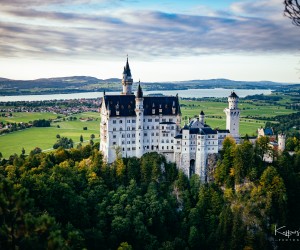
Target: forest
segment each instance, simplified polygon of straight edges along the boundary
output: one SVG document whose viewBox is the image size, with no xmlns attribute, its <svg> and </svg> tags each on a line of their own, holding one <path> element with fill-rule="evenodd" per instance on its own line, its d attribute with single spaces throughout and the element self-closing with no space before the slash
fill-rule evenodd
<svg viewBox="0 0 300 250">
<path fill-rule="evenodd" d="M 110 165 L 106 164 L 99 149 L 99 143 L 68 149 L 62 148 L 46 153 L 37 148 L 26 155 L 24 151 L 19 155 L 15 154 L 8 158 L 0 160 L 0 249 L 171 249 L 299 249 L 300 237 L 293 234 L 288 237 L 283 235 L 285 231 L 276 230 L 282 227 L 291 231 L 299 230 L 300 222 L 300 175 L 300 140 L 293 137 L 294 153 L 273 151 L 269 146 L 267 137 L 260 137 L 254 145 L 247 139 L 238 145 L 231 137 L 224 140 L 223 149 L 219 155 L 217 164 L 210 173 L 210 183 L 202 183 L 196 174 L 189 179 L 172 163 L 168 163 L 163 156 L 156 153 L 148 153 L 139 158 L 119 158 Z M 263 162 L 264 154 L 272 154 L 273 163 Z"/>
</svg>

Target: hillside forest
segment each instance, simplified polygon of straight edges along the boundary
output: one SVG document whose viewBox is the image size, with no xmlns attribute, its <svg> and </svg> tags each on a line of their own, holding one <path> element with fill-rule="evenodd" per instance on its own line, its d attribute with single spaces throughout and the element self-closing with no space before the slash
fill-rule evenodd
<svg viewBox="0 0 300 250">
<path fill-rule="evenodd" d="M 180 249 L 299 249 L 299 236 L 293 234 L 288 237 L 283 233 L 287 230 L 299 230 L 300 220 L 299 212 L 300 208 L 299 196 L 300 190 L 300 152 L 299 141 L 296 137 L 290 145 L 295 150 L 293 154 L 286 151 L 278 153 L 269 148 L 268 137 L 260 137 L 254 145 L 247 139 L 237 145 L 231 137 L 225 139 L 222 150 L 218 157 L 218 161 L 209 174 L 210 183 L 202 183 L 196 174 L 189 179 L 172 163 L 168 163 L 163 156 L 156 153 L 147 153 L 141 158 L 118 158 L 111 166 L 104 162 L 98 143 L 69 149 L 59 148 L 47 154 L 36 148 L 27 155 L 23 152 L 19 155 L 15 154 L 8 158 L 0 160 L 0 249 Z M 263 161 L 264 154 L 271 154 L 274 162 L 268 163 Z"/>
</svg>

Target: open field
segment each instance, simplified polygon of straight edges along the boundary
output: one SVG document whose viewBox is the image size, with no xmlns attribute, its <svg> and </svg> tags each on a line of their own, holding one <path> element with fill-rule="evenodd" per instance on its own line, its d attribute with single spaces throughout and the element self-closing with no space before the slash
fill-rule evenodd
<svg viewBox="0 0 300 250">
<path fill-rule="evenodd" d="M 52 149 L 53 144 L 57 141 L 56 135 L 58 134 L 62 137 L 67 137 L 72 139 L 75 143 L 79 143 L 80 135 L 82 135 L 84 140 L 90 140 L 91 133 L 92 134 L 96 135 L 94 140 L 96 143 L 99 139 L 99 114 L 97 113 L 89 113 L 91 112 L 74 115 L 79 119 L 75 121 L 63 121 L 56 123 L 52 123 L 51 127 L 41 128 L 31 128 L 7 134 L 0 137 L 0 151 L 3 155 L 4 159 L 15 153 L 20 154 L 23 147 L 24 147 L 26 154 L 36 147 L 39 147 L 43 150 Z M 26 113 L 26 115 L 23 113 L 14 113 L 12 118 L 5 119 L 1 116 L 0 121 L 6 120 L 11 122 L 20 121 L 26 122 L 30 120 L 41 119 L 48 119 L 50 115 L 54 116 L 50 118 L 56 118 L 57 115 L 52 114 L 48 113 Z M 83 121 L 85 122 L 79 120 L 80 117 L 85 118 L 92 117 L 98 120 L 88 121 Z M 87 127 L 87 130 L 83 130 L 83 127 Z M 58 124 L 60 128 L 57 127 Z"/>
<path fill-rule="evenodd" d="M 50 150 L 57 139 L 56 136 L 58 134 L 62 137 L 67 137 L 72 139 L 74 143 L 78 143 L 82 134 L 85 141 L 90 139 L 91 134 L 95 134 L 95 143 L 99 138 L 99 132 L 100 114 L 95 112 L 87 112 L 71 116 L 79 118 L 72 121 L 62 120 L 56 123 L 51 123 L 51 127 L 45 128 L 32 128 L 7 134 L 0 137 L 0 151 L 5 159 L 15 153 L 20 154 L 23 146 L 27 154 L 36 147 L 39 147 L 43 150 Z M 295 112 L 282 106 L 275 106 L 265 105 L 257 106 L 249 102 L 242 102 L 238 105 L 241 110 L 240 131 L 240 135 L 256 135 L 257 128 L 264 126 L 265 121 L 257 118 L 269 118 L 278 115 L 283 115 Z M 190 118 L 198 115 L 202 109 L 206 115 L 205 122 L 213 128 L 226 129 L 226 117 L 223 111 L 228 105 L 227 101 L 222 102 L 210 101 L 197 101 L 181 100 L 180 102 L 183 106 L 181 107 L 182 115 L 182 124 Z M 14 113 L 12 117 L 0 117 L 0 122 L 8 122 L 12 123 L 17 122 L 26 122 L 41 119 L 53 119 L 57 118 L 57 114 L 49 113 L 27 113 L 20 112 Z M 89 117 L 94 119 L 91 121 L 80 121 L 80 118 L 87 118 Z M 87 127 L 87 130 L 83 130 L 83 127 Z M 57 125 L 61 126 L 58 129 Z M 254 118 L 249 117 L 254 116 Z"/>
</svg>

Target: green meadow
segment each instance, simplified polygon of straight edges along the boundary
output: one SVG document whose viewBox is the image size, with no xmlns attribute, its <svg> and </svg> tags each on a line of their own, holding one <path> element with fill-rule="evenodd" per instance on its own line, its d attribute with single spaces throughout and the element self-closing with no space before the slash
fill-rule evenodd
<svg viewBox="0 0 300 250">
<path fill-rule="evenodd" d="M 74 121 L 69 121 L 67 120 L 54 123 L 51 123 L 51 127 L 41 128 L 37 128 L 35 127 L 15 132 L 0 136 L 0 151 L 5 159 L 14 153 L 21 154 L 22 148 L 25 149 L 26 154 L 36 147 L 38 147 L 45 151 L 53 149 L 51 148 L 57 140 L 56 135 L 58 134 L 62 137 L 67 137 L 72 139 L 75 144 L 80 142 L 80 136 L 82 135 L 84 141 L 89 141 L 91 134 L 95 135 L 95 142 L 99 141 L 99 124 L 100 120 L 98 113 L 87 112 L 75 115 L 71 115 L 74 117 L 76 116 L 78 119 Z M 38 119 L 43 119 L 56 118 L 57 114 L 43 113 L 13 113 L 13 118 L 7 118 L 1 117 L 0 121 L 13 122 L 26 122 Z M 88 116 L 95 119 L 92 121 L 81 121 L 80 118 L 88 118 Z M 87 130 L 83 130 L 83 127 L 87 127 Z"/>
<path fill-rule="evenodd" d="M 51 127 L 45 128 L 31 128 L 15 132 L 0 136 L 0 151 L 5 159 L 14 153 L 21 154 L 22 148 L 25 149 L 26 154 L 36 147 L 46 151 L 51 150 L 53 145 L 57 140 L 56 135 L 58 134 L 62 137 L 67 137 L 72 139 L 76 145 L 80 140 L 80 135 L 82 135 L 87 144 L 90 139 L 91 134 L 95 135 L 95 142 L 99 141 L 99 132 L 100 114 L 93 112 L 87 112 L 71 116 L 76 116 L 77 120 L 70 121 L 61 119 L 61 122 L 51 123 Z M 282 106 L 272 106 L 263 104 L 258 106 L 250 102 L 242 102 L 238 105 L 241 110 L 240 129 L 240 134 L 243 135 L 247 134 L 251 136 L 256 134 L 258 128 L 265 125 L 265 120 L 256 118 L 271 118 L 277 115 L 291 114 L 293 111 Z M 188 119 L 199 115 L 202 109 L 206 115 L 205 122 L 213 128 L 226 129 L 226 117 L 223 110 L 228 106 L 227 102 L 207 101 L 197 101 L 181 100 L 182 124 L 188 121 Z M 57 114 L 47 113 L 38 113 L 20 112 L 14 113 L 12 117 L 0 117 L 0 121 L 13 123 L 16 122 L 26 122 L 41 119 L 53 119 L 57 118 Z M 81 121 L 80 118 L 87 118 L 89 117 L 94 119 L 91 121 Z M 87 130 L 83 130 L 83 127 L 87 127 Z"/>
</svg>

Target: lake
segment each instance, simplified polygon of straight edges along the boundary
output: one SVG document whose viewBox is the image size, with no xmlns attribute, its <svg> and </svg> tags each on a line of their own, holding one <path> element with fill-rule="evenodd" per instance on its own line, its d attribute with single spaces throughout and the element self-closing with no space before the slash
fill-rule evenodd
<svg viewBox="0 0 300 250">
<path fill-rule="evenodd" d="M 98 98 L 103 96 L 103 92 L 85 92 L 83 93 L 61 94 L 37 95 L 30 95 L 8 96 L 0 96 L 0 102 L 17 101 L 32 101 L 55 100 L 62 100 L 88 98 Z M 232 90 L 228 89 L 220 88 L 213 89 L 196 89 L 180 90 L 158 91 L 144 91 L 144 95 L 155 94 L 173 95 L 174 97 L 177 93 L 181 98 L 192 98 L 215 97 L 225 97 L 229 96 Z M 249 95 L 262 94 L 267 95 L 271 94 L 272 90 L 258 89 L 235 89 L 236 94 L 240 97 L 244 97 Z M 106 92 L 107 95 L 120 94 L 120 92 Z"/>
</svg>

